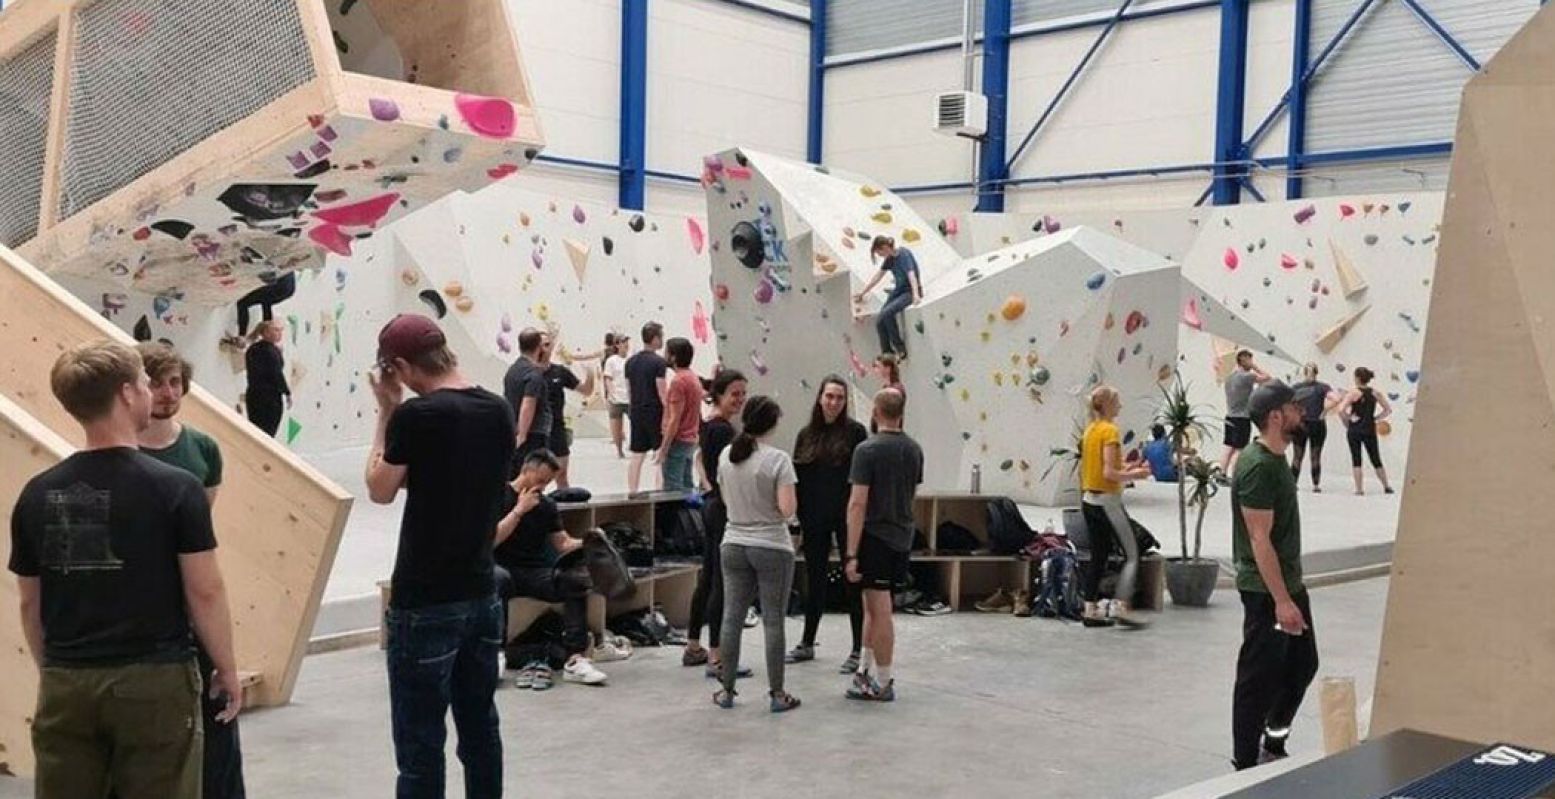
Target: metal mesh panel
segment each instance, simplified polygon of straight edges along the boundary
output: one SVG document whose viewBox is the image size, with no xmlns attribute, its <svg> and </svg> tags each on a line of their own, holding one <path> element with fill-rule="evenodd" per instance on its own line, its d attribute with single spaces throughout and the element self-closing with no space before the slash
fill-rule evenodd
<svg viewBox="0 0 1555 799">
<path fill-rule="evenodd" d="M 315 77 L 315 70 L 295 1 L 267 0 L 234 3 L 228 0 L 99 0 L 78 13 L 60 211 L 63 219 L 116 191 Z"/>
<path fill-rule="evenodd" d="M 6 188 L 0 195 L 0 243 L 13 247 L 33 238 L 37 232 L 57 37 L 51 30 L 43 38 L 0 65 L 0 185 Z"/>
</svg>

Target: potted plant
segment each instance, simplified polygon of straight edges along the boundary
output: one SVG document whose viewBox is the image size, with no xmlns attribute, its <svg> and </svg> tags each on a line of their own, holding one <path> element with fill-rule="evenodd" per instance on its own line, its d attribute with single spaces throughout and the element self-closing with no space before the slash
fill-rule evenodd
<svg viewBox="0 0 1555 799">
<path fill-rule="evenodd" d="M 1055 505 L 1069 505 L 1079 502 L 1078 476 L 1084 433 L 1084 424 L 1077 419 L 1068 445 L 1060 447 L 1052 447 L 1049 451 L 1049 463 L 1039 479 L 1044 481 L 1060 466 L 1066 467 L 1062 486 L 1055 491 Z"/>
<path fill-rule="evenodd" d="M 1193 607 L 1207 606 L 1216 586 L 1220 569 L 1218 561 L 1201 558 L 1202 526 L 1209 503 L 1219 491 L 1218 470 L 1189 449 L 1194 438 L 1204 438 L 1207 431 L 1203 409 L 1190 401 L 1188 387 L 1177 373 L 1170 385 L 1162 386 L 1163 403 L 1158 413 L 1158 421 L 1165 429 L 1172 445 L 1178 473 L 1177 485 L 1181 557 L 1168 559 L 1166 566 L 1167 587 L 1174 604 Z M 1191 557 L 1188 543 L 1187 512 L 1190 505 L 1198 508 Z"/>
</svg>

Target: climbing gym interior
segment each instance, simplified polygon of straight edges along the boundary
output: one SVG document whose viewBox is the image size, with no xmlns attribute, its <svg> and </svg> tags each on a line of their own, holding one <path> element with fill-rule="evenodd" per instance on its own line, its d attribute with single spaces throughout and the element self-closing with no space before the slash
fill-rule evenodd
<svg viewBox="0 0 1555 799">
<path fill-rule="evenodd" d="M 39 721 L 43 655 L 63 585 L 44 574 L 40 640 L 33 642 L 19 498 L 33 479 L 96 446 L 56 397 L 50 371 L 61 354 L 95 340 L 170 346 L 194 375 L 177 422 L 211 436 L 223 455 L 211 511 L 242 693 L 240 785 L 257 797 L 443 796 L 443 769 L 412 773 L 390 689 L 406 555 L 407 497 L 427 489 L 424 471 L 388 502 L 373 502 L 364 474 L 380 456 L 380 329 L 403 314 L 434 321 L 468 382 L 508 399 L 521 438 L 530 411 L 511 383 L 530 341 L 549 342 L 550 449 L 568 456 L 549 531 L 597 543 L 627 586 L 588 598 L 586 650 L 557 656 L 582 614 L 556 596 L 504 595 L 496 709 L 503 791 L 512 795 L 965 797 L 1555 797 L 1555 622 L 1545 616 L 1555 464 L 1553 165 L 1537 155 L 1555 136 L 1555 13 L 1534 0 L 3 0 L 0 10 L 0 335 L 0 555 L 0 797 L 52 796 Z M 703 423 L 694 486 L 678 485 L 639 408 L 663 400 L 635 371 L 654 327 L 692 349 L 685 366 L 707 391 L 731 370 L 783 410 L 761 442 L 798 464 L 799 509 L 783 522 L 720 517 L 719 452 Z M 812 429 L 832 423 L 821 398 L 835 385 L 874 442 L 897 434 L 875 405 L 907 398 L 901 426 L 923 455 L 903 519 L 889 522 L 880 469 L 856 454 L 833 467 L 836 523 L 816 521 Z M 788 527 L 779 607 L 714 617 L 746 578 L 719 556 L 729 531 Z M 892 523 L 915 533 L 900 576 L 861 593 L 890 600 L 854 633 L 851 548 Z M 261 422 L 258 353 L 278 350 L 285 405 Z M 47 526 L 44 565 L 75 562 L 70 529 L 114 518 Z M 447 746 L 446 782 L 475 767 L 463 744 Z M 1255 724 L 1260 762 L 1242 762 L 1234 729 Z M 1275 574 L 1305 621 L 1307 639 L 1291 633 Z M 743 645 L 716 647 L 702 627 L 743 630 Z M 719 692 L 734 653 L 754 674 Z M 1315 644 L 1316 668 L 1291 665 Z"/>
</svg>

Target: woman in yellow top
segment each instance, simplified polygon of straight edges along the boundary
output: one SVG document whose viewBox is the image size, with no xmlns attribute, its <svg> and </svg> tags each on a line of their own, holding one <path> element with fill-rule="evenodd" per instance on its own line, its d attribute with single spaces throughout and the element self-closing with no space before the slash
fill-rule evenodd
<svg viewBox="0 0 1555 799">
<path fill-rule="evenodd" d="M 1114 421 L 1123 406 L 1116 388 L 1103 385 L 1092 390 L 1089 400 L 1091 421 L 1084 432 L 1080 463 L 1083 514 L 1090 544 L 1090 559 L 1083 577 L 1084 611 L 1082 621 L 1086 627 L 1111 627 L 1112 621 L 1099 608 L 1100 585 L 1114 543 L 1121 546 L 1126 558 L 1116 589 L 1117 620 L 1127 626 L 1143 626 L 1143 621 L 1133 615 L 1129 602 L 1134 593 L 1139 556 L 1136 540 L 1122 501 L 1123 484 L 1148 478 L 1152 475 L 1147 464 L 1125 465 L 1120 434 Z"/>
</svg>

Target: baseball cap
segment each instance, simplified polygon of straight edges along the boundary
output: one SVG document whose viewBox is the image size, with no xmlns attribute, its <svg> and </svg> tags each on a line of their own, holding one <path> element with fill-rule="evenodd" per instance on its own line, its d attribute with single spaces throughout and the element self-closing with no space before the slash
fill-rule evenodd
<svg viewBox="0 0 1555 799">
<path fill-rule="evenodd" d="M 379 335 L 378 359 L 385 364 L 397 358 L 409 361 L 445 345 L 447 340 L 438 325 L 430 318 L 417 314 L 400 314 L 384 326 Z"/>
<path fill-rule="evenodd" d="M 1297 400 L 1294 390 L 1281 381 L 1271 380 L 1257 387 L 1252 394 L 1248 403 L 1249 416 L 1254 423 L 1261 425 L 1269 413 Z"/>
</svg>

